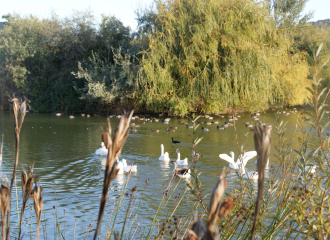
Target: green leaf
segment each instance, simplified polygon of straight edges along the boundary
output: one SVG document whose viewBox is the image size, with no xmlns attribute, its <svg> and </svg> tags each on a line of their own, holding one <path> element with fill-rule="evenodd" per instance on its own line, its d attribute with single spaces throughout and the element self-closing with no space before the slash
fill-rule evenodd
<svg viewBox="0 0 330 240">
<path fill-rule="evenodd" d="M 305 55 L 308 61 L 311 65 L 314 65 L 315 63 L 315 61 L 307 54 Z"/>
</svg>

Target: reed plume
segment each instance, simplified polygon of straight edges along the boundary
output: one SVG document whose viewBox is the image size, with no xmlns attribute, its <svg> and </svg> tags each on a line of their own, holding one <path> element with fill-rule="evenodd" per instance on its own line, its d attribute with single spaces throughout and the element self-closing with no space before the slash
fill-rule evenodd
<svg viewBox="0 0 330 240">
<path fill-rule="evenodd" d="M 0 206 L 2 222 L 2 238 L 5 239 L 6 239 L 5 229 L 6 227 L 6 215 L 10 208 L 11 195 L 9 190 L 8 179 L 6 178 L 1 180 L 0 195 Z M 9 230 L 9 226 L 8 224 L 8 228 Z"/>
<path fill-rule="evenodd" d="M 0 168 L 2 163 L 2 159 L 3 145 L 3 139 L 4 135 L 2 134 L 1 144 L 0 151 Z"/>
<path fill-rule="evenodd" d="M 23 167 L 21 179 L 22 179 L 22 193 L 23 197 L 21 213 L 19 229 L 19 239 L 20 239 L 22 223 L 23 219 L 24 212 L 25 210 L 26 204 L 31 194 L 33 186 L 34 180 L 33 175 L 34 171 L 33 170 L 34 164 L 33 163 L 30 167 L 29 165 L 29 170 L 27 174 L 25 170 Z"/>
<path fill-rule="evenodd" d="M 39 238 L 39 230 L 41 219 L 41 215 L 43 207 L 42 196 L 42 192 L 43 190 L 41 186 L 40 187 L 40 182 L 41 178 L 40 177 L 38 183 L 35 184 L 33 196 L 34 202 L 34 207 L 37 217 L 37 232 L 36 239 L 38 240 Z"/>
<path fill-rule="evenodd" d="M 271 128 L 267 126 L 263 127 L 261 126 L 257 123 L 254 129 L 255 134 L 254 135 L 255 148 L 257 152 L 257 169 L 259 178 L 258 179 L 258 195 L 256 204 L 253 224 L 251 232 L 251 236 L 250 238 L 251 240 L 255 237 L 254 236 L 256 229 L 256 224 L 261 203 L 262 199 L 264 184 L 264 172 L 270 152 L 270 148 L 271 140 L 270 136 L 271 132 Z"/>
<path fill-rule="evenodd" d="M 227 184 L 226 175 L 227 167 L 224 167 L 219 177 L 218 181 L 213 190 L 210 201 L 209 207 L 209 211 L 207 223 L 207 228 L 202 221 L 198 221 L 195 215 L 195 221 L 190 231 L 188 229 L 188 233 L 185 239 L 188 240 L 198 240 L 202 237 L 206 240 L 215 240 L 219 239 L 219 233 L 216 224 L 220 217 L 226 216 L 231 210 L 235 204 L 231 199 L 228 199 L 222 203 L 221 201 L 226 189 Z"/>
<path fill-rule="evenodd" d="M 26 101 L 21 102 L 16 98 L 11 99 L 11 100 L 13 108 L 15 128 L 14 127 L 15 133 L 16 146 L 15 163 L 13 173 L 13 178 L 12 176 L 9 194 L 11 195 L 14 183 L 14 180 L 18 163 L 19 149 L 19 136 L 26 112 Z M 9 202 L 9 207 L 7 215 L 7 225 L 8 225 L 6 238 L 9 239 L 10 235 L 10 226 L 9 228 L 10 222 L 10 204 Z"/>
<path fill-rule="evenodd" d="M 120 119 L 114 136 L 112 139 L 112 135 L 110 121 L 108 117 L 108 130 L 102 133 L 102 140 L 108 150 L 108 154 L 106 164 L 103 189 L 98 219 L 97 226 L 94 237 L 95 240 L 98 234 L 99 229 L 104 210 L 105 208 L 108 191 L 111 182 L 116 176 L 118 172 L 117 167 L 117 162 L 114 160 L 119 159 L 119 157 L 125 142 L 128 136 L 130 127 L 130 122 L 134 111 L 132 110 L 129 114 L 125 112 Z"/>
</svg>

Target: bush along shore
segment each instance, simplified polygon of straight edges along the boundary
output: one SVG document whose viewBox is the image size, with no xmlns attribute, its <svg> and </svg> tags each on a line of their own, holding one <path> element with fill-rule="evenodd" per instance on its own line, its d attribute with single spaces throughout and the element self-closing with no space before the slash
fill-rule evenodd
<svg viewBox="0 0 330 240">
<path fill-rule="evenodd" d="M 55 15 L 42 19 L 32 16 L 25 17 L 15 14 L 2 16 L 6 21 L 0 35 L 0 104 L 9 109 L 7 98 L 15 93 L 30 100 L 31 109 L 40 112 L 90 113 L 105 114 L 117 112 L 121 109 L 134 109 L 157 113 L 164 111 L 174 115 L 187 115 L 192 112 L 205 113 L 223 113 L 230 110 L 261 111 L 273 106 L 285 105 L 289 106 L 306 104 L 311 95 L 307 89 L 313 86 L 305 54 L 312 54 L 308 46 L 314 46 L 324 42 L 323 55 L 318 60 L 323 63 L 329 55 L 329 25 L 308 23 L 313 15 L 302 12 L 307 0 L 294 0 L 289 3 L 277 0 L 265 1 L 241 0 L 230 1 L 188 0 L 163 1 L 155 0 L 153 7 L 137 11 L 137 28 L 133 31 L 113 16 L 103 15 L 98 23 L 89 11 L 75 12 L 72 16 L 61 19 Z M 326 80 L 320 86 L 321 90 L 329 81 L 329 68 L 325 68 L 321 77 Z"/>
<path fill-rule="evenodd" d="M 279 115 L 275 114 L 277 123 L 273 130 L 269 127 L 256 124 L 254 128 L 254 139 L 257 156 L 257 191 L 253 188 L 252 179 L 245 180 L 245 174 L 238 173 L 237 187 L 230 192 L 226 191 L 227 182 L 226 178 L 227 168 L 219 169 L 219 177 L 211 193 L 204 193 L 202 184 L 199 179 L 199 173 L 195 163 L 202 156 L 193 154 L 192 161 L 189 167 L 190 180 L 186 182 L 178 181 L 175 187 L 170 187 L 171 181 L 180 174 L 178 170 L 173 172 L 173 177 L 165 191 L 150 225 L 144 226 L 137 217 L 139 212 L 139 204 L 136 196 L 137 188 L 127 191 L 126 187 L 131 173 L 127 174 L 126 183 L 119 198 L 107 199 L 109 187 L 118 174 L 117 161 L 130 131 L 130 122 L 133 112 L 123 114 L 114 133 L 108 123 L 108 129 L 101 134 L 104 144 L 108 151 L 98 217 L 93 230 L 93 239 L 100 237 L 107 239 L 215 239 L 248 239 L 303 238 L 328 239 L 330 232 L 330 222 L 329 218 L 330 206 L 329 194 L 330 178 L 330 160 L 328 154 L 330 150 L 330 138 L 329 134 L 325 137 L 329 123 L 325 118 L 325 102 L 330 91 L 326 88 L 319 92 L 319 87 L 323 80 L 318 77 L 320 71 L 324 66 L 318 67 L 318 58 L 323 44 L 312 50 L 312 56 L 308 60 L 315 63 L 311 71 L 313 79 L 313 88 L 308 89 L 311 95 L 310 102 L 314 109 L 314 113 L 309 120 L 298 116 L 295 132 L 301 133 L 298 139 L 294 133 L 291 139 L 285 138 L 285 124 L 279 119 Z M 14 236 L 21 240 L 21 231 L 22 221 L 26 205 L 31 195 L 34 207 L 37 220 L 35 228 L 36 239 L 40 238 L 40 226 L 43 210 L 43 191 L 39 179 L 34 177 L 34 165 L 30 166 L 28 171 L 22 170 L 22 206 L 16 228 L 11 221 L 12 192 L 17 169 L 19 152 L 20 134 L 26 112 L 26 102 L 13 97 L 11 101 L 14 114 L 14 128 L 16 143 L 16 154 L 12 178 L 9 180 L 2 178 L 0 192 L 1 197 L 0 202 L 2 226 L 1 234 L 3 239 L 9 239 Z M 124 220 L 119 230 L 117 223 L 115 228 L 116 219 L 124 195 L 129 195 L 129 199 Z M 265 170 L 270 152 L 270 144 L 275 144 L 277 164 L 269 170 L 269 178 L 265 181 Z M 113 206 L 115 210 L 111 216 L 105 232 L 104 227 L 103 216 L 107 201 L 113 201 Z M 192 196 L 190 213 L 185 216 L 177 215 L 182 202 L 186 200 L 188 194 Z M 203 139 L 196 136 L 198 125 L 195 117 L 191 119 L 193 130 L 191 149 L 193 153 L 196 145 Z M 54 238 L 66 238 L 58 223 L 58 231 L 54 234 Z M 184 193 L 178 194 L 176 190 L 179 184 L 187 184 Z M 310 134 L 314 130 L 317 134 L 317 140 L 310 141 Z M 243 142 L 241 147 L 237 141 L 237 148 L 241 153 L 245 152 Z M 205 204 L 205 194 L 211 194 L 210 202 Z M 2 137 L 0 156 L 2 157 Z M 87 239 L 89 230 L 86 230 Z"/>
</svg>

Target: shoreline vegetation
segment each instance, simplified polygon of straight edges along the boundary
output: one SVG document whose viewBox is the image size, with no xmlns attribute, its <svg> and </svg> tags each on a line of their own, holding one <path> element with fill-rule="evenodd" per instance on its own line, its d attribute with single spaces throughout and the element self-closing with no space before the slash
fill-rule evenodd
<svg viewBox="0 0 330 240">
<path fill-rule="evenodd" d="M 8 15 L 2 16 L 6 21 L 0 35 L 0 106 L 10 110 L 8 99 L 14 94 L 29 98 L 31 110 L 50 113 L 63 112 L 68 114 L 89 113 L 102 114 L 119 113 L 121 109 L 134 109 L 154 113 L 167 112 L 168 114 L 186 116 L 193 112 L 204 114 L 218 114 L 243 109 L 250 112 L 262 111 L 277 106 L 291 106 L 307 104 L 311 95 L 307 89 L 313 86 L 306 55 L 312 55 L 309 46 L 317 46 L 323 41 L 323 53 L 318 60 L 321 65 L 329 58 L 330 30 L 328 21 L 316 24 L 310 23 L 312 13 L 302 14 L 306 0 L 301 1 L 295 0 L 289 2 L 277 0 L 258 1 L 250 0 L 221 1 L 201 0 L 185 0 L 165 1 L 155 0 L 151 7 L 136 11 L 137 27 L 134 31 L 113 16 L 103 15 L 98 24 L 90 11 L 74 13 L 70 16 L 62 19 L 54 14 L 44 19 L 33 16 Z M 326 66 L 320 76 L 324 79 L 319 89 L 328 86 L 330 68 Z"/>
<path fill-rule="evenodd" d="M 310 119 L 299 115 L 294 133 L 290 139 L 285 137 L 285 124 L 280 120 L 278 112 L 275 115 L 276 123 L 274 127 L 260 126 L 257 120 L 254 129 L 254 139 L 257 156 L 258 177 L 257 192 L 251 179 L 244 180 L 244 175 L 237 173 L 237 187 L 226 193 L 226 166 L 219 173 L 219 177 L 211 195 L 209 206 L 205 202 L 205 196 L 210 193 L 203 191 L 204 187 L 199 179 L 200 173 L 195 161 L 202 156 L 192 154 L 192 160 L 189 166 L 191 176 L 183 193 L 176 191 L 178 184 L 185 184 L 180 179 L 174 187 L 170 185 L 175 175 L 174 173 L 150 224 L 143 225 L 144 220 L 138 218 L 139 209 L 145 189 L 141 191 L 136 186 L 127 191 L 126 187 L 130 176 L 129 172 L 121 195 L 115 198 L 107 198 L 110 185 L 118 173 L 117 162 L 130 130 L 130 122 L 133 112 L 123 114 L 113 134 L 108 118 L 108 128 L 100 134 L 108 152 L 104 175 L 103 189 L 97 223 L 88 225 L 92 228 L 86 230 L 84 238 L 88 239 L 88 232 L 94 235 L 93 239 L 139 239 L 184 239 L 189 240 L 252 239 L 282 239 L 300 238 L 328 239 L 330 235 L 330 200 L 329 196 L 330 184 L 330 139 L 328 127 L 330 123 L 325 116 L 327 106 L 325 102 L 330 92 L 328 88 L 318 91 L 322 81 L 319 77 L 320 70 L 326 65 L 318 66 L 318 60 L 323 44 L 321 43 L 318 48 L 311 48 L 312 56 L 307 58 L 312 65 L 311 69 L 313 88 L 308 89 L 311 95 L 310 102 L 314 112 Z M 10 224 L 10 212 L 15 175 L 18 163 L 20 131 L 22 127 L 26 111 L 26 102 L 13 97 L 11 101 L 14 113 L 16 149 L 14 168 L 10 186 L 8 179 L 2 179 L 0 190 L 2 229 L 2 239 L 9 239 L 17 233 L 20 240 L 21 228 L 18 218 L 17 225 Z M 34 207 L 37 218 L 36 227 L 36 239 L 39 239 L 39 230 L 43 214 L 43 192 L 38 179 L 33 177 L 36 166 L 31 165 L 28 172 L 22 170 L 22 189 L 23 197 L 21 215 L 23 215 L 26 204 L 33 190 Z M 192 141 L 190 146 L 193 154 L 196 145 L 203 139 L 197 136 L 198 117 L 190 119 L 193 125 Z M 54 239 L 65 239 L 65 224 L 61 230 L 61 223 L 57 222 L 57 204 L 54 219 L 58 228 L 54 227 Z M 268 177 L 264 180 L 264 173 L 270 152 L 270 144 L 275 144 L 275 152 L 272 156 L 275 162 L 268 171 Z M 181 203 L 187 200 L 187 195 L 191 196 L 191 212 L 186 216 L 179 215 Z M 107 201 L 111 201 L 114 215 L 111 213 L 109 224 L 103 216 Z M 119 208 L 126 213 L 120 228 L 114 229 Z M 126 209 L 121 205 L 124 195 L 130 197 Z M 243 154 L 245 144 L 236 142 L 238 151 Z M 98 234 L 108 225 L 106 233 Z M 137 191 L 143 194 L 137 200 Z M 294 142 L 301 143 L 294 149 Z M 316 138 L 311 136 L 311 131 L 315 132 Z M 236 128 L 234 123 L 235 132 L 237 140 Z M 34 181 L 36 185 L 32 191 Z M 76 230 L 74 225 L 74 239 Z M 30 239 L 32 231 L 31 222 Z M 46 227 L 46 222 L 41 223 Z"/>
</svg>

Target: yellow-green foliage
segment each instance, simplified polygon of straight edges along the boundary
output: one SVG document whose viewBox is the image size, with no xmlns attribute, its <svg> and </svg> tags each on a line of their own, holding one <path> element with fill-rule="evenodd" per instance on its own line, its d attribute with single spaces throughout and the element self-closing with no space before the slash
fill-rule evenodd
<svg viewBox="0 0 330 240">
<path fill-rule="evenodd" d="M 227 108 L 246 108 L 251 111 L 264 109 L 273 104 L 302 104 L 307 102 L 308 92 L 304 89 L 311 83 L 308 79 L 308 67 L 303 53 L 292 53 L 291 48 L 292 43 L 280 30 L 276 28 L 273 20 L 266 9 L 260 4 L 250 0 L 219 1 L 205 0 L 176 0 L 164 2 L 157 1 L 158 21 L 159 25 L 150 36 L 149 49 L 145 51 L 141 63 L 141 69 L 139 75 L 139 88 L 141 92 L 141 103 L 145 104 L 148 108 L 157 111 L 167 108 L 174 114 L 185 114 L 197 108 L 208 113 L 212 112 L 217 113 L 223 111 Z"/>
</svg>

